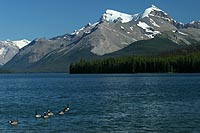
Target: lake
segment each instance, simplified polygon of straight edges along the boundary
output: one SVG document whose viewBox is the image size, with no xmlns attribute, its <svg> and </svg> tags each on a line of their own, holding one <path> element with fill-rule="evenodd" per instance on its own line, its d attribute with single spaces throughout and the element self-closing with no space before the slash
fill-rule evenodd
<svg viewBox="0 0 200 133">
<path fill-rule="evenodd" d="M 39 133 L 43 132 L 60 133 L 64 133 L 68 132 L 73 133 L 108 132 L 132 133 L 136 132 L 157 132 L 161 133 L 176 132 L 200 132 L 200 74 L 124 74 L 108 75 L 104 74 L 100 75 L 73 75 L 61 73 L 62 74 L 55 74 L 4 74 L 0 75 L 0 132 L 18 132 Z M 49 109 L 55 114 L 51 118 L 45 119 L 34 119 L 35 110 L 41 114 L 47 110 Z M 61 110 L 68 104 L 70 107 L 70 111 L 61 116 L 56 113 Z M 20 121 L 17 126 L 12 126 L 7 122 L 10 120 L 16 120 Z"/>
</svg>

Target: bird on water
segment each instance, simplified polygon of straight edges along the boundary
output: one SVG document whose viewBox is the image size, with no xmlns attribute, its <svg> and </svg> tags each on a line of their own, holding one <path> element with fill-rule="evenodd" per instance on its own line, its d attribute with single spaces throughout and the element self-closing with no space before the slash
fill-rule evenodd
<svg viewBox="0 0 200 133">
<path fill-rule="evenodd" d="M 39 114 L 36 110 L 35 112 L 35 118 L 41 118 L 41 114 Z"/>
<path fill-rule="evenodd" d="M 10 125 L 18 125 L 18 120 L 11 120 L 9 121 Z"/>
</svg>

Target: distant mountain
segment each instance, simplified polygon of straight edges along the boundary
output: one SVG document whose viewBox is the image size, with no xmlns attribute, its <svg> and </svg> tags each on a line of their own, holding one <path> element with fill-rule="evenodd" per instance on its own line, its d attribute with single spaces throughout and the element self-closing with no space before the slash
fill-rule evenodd
<svg viewBox="0 0 200 133">
<path fill-rule="evenodd" d="M 23 39 L 24 40 L 10 41 L 11 40 L 4 41 L 0 41 L 0 65 L 4 65 L 6 63 L 11 59 L 18 53 L 19 49 L 23 48 L 25 46 L 30 43 L 30 41 Z"/>
<path fill-rule="evenodd" d="M 88 59 L 90 60 L 98 58 L 103 58 L 106 56 L 123 55 L 124 53 L 137 54 L 146 54 L 144 53 L 152 54 L 156 54 L 161 52 L 173 50 L 178 48 L 184 45 L 190 45 L 196 43 L 200 41 L 200 21 L 195 21 L 185 24 L 178 22 L 174 19 L 168 14 L 164 11 L 153 5 L 146 9 L 145 9 L 143 13 L 135 14 L 132 15 L 108 9 L 103 14 L 98 22 L 92 24 L 90 23 L 78 30 L 75 30 L 72 34 L 67 34 L 49 39 L 36 39 L 27 46 L 20 50 L 18 54 L 2 68 L 18 71 L 43 72 L 61 72 L 68 71 L 69 64 L 72 62 L 76 62 L 82 58 Z M 132 52 L 126 52 L 128 51 L 134 51 Z"/>
<path fill-rule="evenodd" d="M 20 49 L 21 49 L 30 43 L 31 41 L 24 39 L 23 40 L 11 41 L 10 42 L 14 43 L 12 44 L 18 47 Z M 9 42 L 8 40 L 7 42 Z"/>
</svg>

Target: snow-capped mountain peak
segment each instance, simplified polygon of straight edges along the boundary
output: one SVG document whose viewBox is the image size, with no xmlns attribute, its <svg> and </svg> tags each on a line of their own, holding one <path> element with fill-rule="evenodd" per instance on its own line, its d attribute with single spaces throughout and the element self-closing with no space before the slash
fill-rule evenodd
<svg viewBox="0 0 200 133">
<path fill-rule="evenodd" d="M 20 49 L 24 47 L 30 43 L 31 41 L 24 39 L 20 40 L 13 41 L 9 40 L 5 41 L 0 41 L 1 43 L 15 46 L 19 48 Z"/>
<path fill-rule="evenodd" d="M 107 9 L 105 13 L 103 14 L 102 19 L 107 21 L 114 22 L 118 21 L 122 23 L 126 23 L 132 21 L 133 19 L 133 15 L 128 15 L 130 14 L 123 13 L 113 10 Z"/>
<path fill-rule="evenodd" d="M 19 51 L 19 49 L 20 49 L 29 44 L 31 42 L 25 39 L 22 40 L 12 41 L 11 40 L 1 41 L 0 42 L 0 65 L 4 65 L 5 64 L 15 56 Z"/>
<path fill-rule="evenodd" d="M 149 17 L 149 14 L 150 16 L 152 12 L 155 11 L 162 12 L 166 15 L 168 14 L 166 13 L 162 10 L 154 5 L 152 5 L 152 6 L 146 9 L 142 15 L 142 18 Z"/>
<path fill-rule="evenodd" d="M 24 39 L 23 40 L 11 41 L 20 49 L 24 47 L 30 43 L 31 41 Z"/>
</svg>

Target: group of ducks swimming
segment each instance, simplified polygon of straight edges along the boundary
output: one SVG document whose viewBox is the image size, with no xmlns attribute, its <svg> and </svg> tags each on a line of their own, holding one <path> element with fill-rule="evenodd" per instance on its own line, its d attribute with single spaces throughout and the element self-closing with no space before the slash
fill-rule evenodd
<svg viewBox="0 0 200 133">
<path fill-rule="evenodd" d="M 35 113 L 35 118 L 38 118 L 36 119 L 41 118 L 42 118 L 46 119 L 54 115 L 53 112 L 52 113 L 49 109 L 48 111 L 43 113 L 43 115 L 39 114 L 36 110 Z M 67 105 L 63 110 L 58 112 L 59 115 L 64 115 L 66 111 L 67 112 L 68 112 L 70 108 L 69 109 L 69 105 Z M 9 121 L 10 125 L 18 125 L 19 121 L 18 123 L 18 120 L 11 120 Z"/>
</svg>

